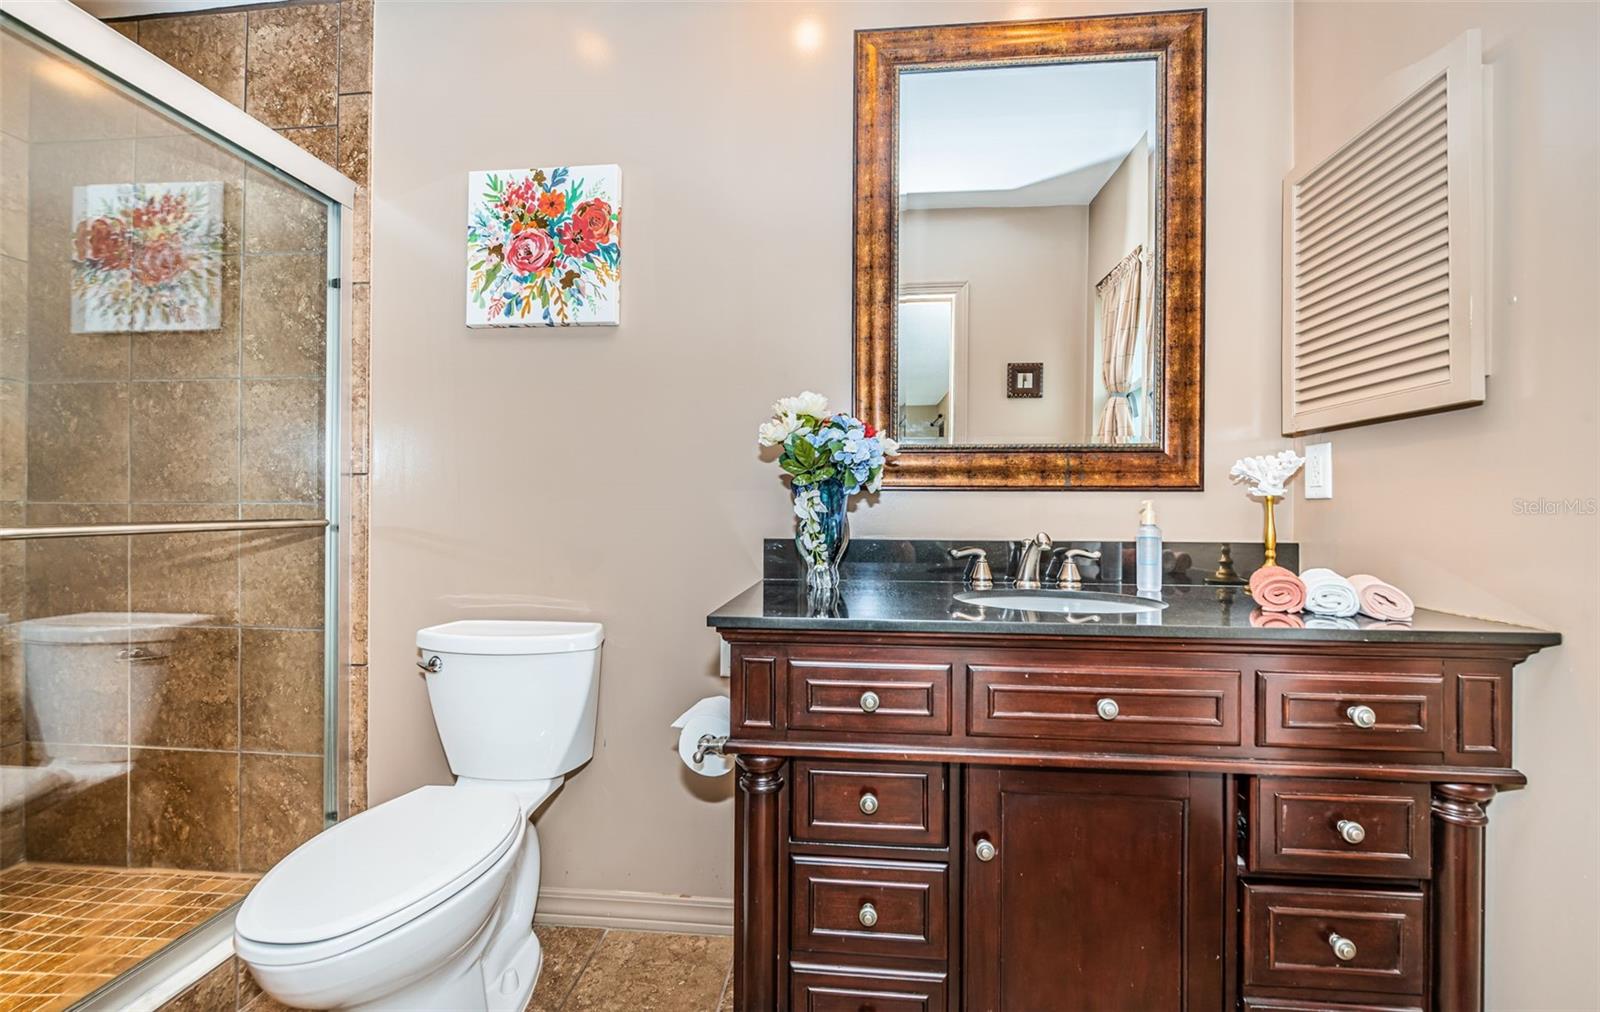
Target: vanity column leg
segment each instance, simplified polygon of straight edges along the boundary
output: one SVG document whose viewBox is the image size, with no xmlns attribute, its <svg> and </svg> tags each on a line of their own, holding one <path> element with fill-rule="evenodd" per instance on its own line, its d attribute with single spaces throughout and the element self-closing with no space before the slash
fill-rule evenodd
<svg viewBox="0 0 1600 1012">
<path fill-rule="evenodd" d="M 1432 811 L 1436 828 L 1433 852 L 1433 929 L 1436 954 L 1434 1008 L 1453 1012 L 1471 1012 L 1484 1008 L 1484 891 L 1486 807 L 1497 792 L 1491 785 L 1446 783 L 1433 785 Z"/>
<path fill-rule="evenodd" d="M 779 791 L 783 788 L 783 760 L 776 757 L 741 754 L 737 756 L 736 835 L 734 1002 L 735 1012 L 769 1012 L 777 1008 L 779 891 L 780 817 Z"/>
</svg>

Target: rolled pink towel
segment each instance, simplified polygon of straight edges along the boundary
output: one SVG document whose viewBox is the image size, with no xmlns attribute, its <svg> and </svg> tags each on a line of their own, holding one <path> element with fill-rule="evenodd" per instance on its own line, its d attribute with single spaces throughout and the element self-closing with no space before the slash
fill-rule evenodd
<svg viewBox="0 0 1600 1012">
<path fill-rule="evenodd" d="M 1348 578 L 1358 597 L 1360 611 L 1373 618 L 1388 621 L 1407 621 L 1413 617 L 1415 609 L 1414 603 L 1406 593 L 1374 576 L 1367 574 L 1357 574 Z"/>
<path fill-rule="evenodd" d="M 1250 577 L 1249 588 L 1252 597 L 1263 610 L 1277 612 L 1298 613 L 1304 608 L 1307 593 L 1304 583 L 1290 570 L 1276 565 L 1257 569 Z"/>
<path fill-rule="evenodd" d="M 1256 607 L 1249 616 L 1252 627 L 1261 628 L 1302 628 L 1306 624 L 1299 615 L 1280 612 L 1266 611 Z"/>
</svg>

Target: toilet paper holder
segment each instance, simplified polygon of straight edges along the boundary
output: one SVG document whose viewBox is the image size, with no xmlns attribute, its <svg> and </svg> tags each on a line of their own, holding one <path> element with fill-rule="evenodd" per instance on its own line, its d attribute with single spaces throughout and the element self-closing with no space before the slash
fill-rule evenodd
<svg viewBox="0 0 1600 1012">
<path fill-rule="evenodd" d="M 708 754 L 720 756 L 724 754 L 723 748 L 730 737 L 725 735 L 721 736 L 709 734 L 702 734 L 697 741 L 697 745 L 693 755 L 693 762 L 698 765 L 703 762 Z"/>
</svg>

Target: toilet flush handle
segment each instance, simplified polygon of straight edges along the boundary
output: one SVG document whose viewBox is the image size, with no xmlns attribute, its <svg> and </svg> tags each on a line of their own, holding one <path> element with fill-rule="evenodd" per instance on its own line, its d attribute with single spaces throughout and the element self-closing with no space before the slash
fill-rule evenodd
<svg viewBox="0 0 1600 1012">
<path fill-rule="evenodd" d="M 418 667 L 422 670 L 429 673 L 439 673 L 442 669 L 442 661 L 440 655 L 432 655 L 426 662 L 420 661 L 416 662 Z"/>
</svg>

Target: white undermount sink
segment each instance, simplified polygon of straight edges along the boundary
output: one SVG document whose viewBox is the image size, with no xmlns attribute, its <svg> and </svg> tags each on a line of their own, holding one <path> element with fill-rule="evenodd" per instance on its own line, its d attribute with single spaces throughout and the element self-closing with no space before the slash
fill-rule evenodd
<svg viewBox="0 0 1600 1012">
<path fill-rule="evenodd" d="M 985 591 L 969 591 L 955 595 L 956 601 L 997 609 L 1074 615 L 1097 615 L 1130 614 L 1157 611 L 1167 608 L 1166 602 L 1114 594 L 1082 591 L 997 589 Z"/>
</svg>

